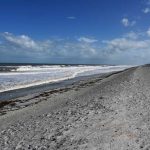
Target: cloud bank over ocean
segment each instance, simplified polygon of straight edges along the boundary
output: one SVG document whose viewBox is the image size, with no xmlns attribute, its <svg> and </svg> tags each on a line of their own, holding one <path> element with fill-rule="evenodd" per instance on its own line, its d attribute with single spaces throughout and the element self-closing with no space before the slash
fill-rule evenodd
<svg viewBox="0 0 150 150">
<path fill-rule="evenodd" d="M 94 63 L 104 62 L 104 60 L 109 63 L 120 63 L 121 60 L 123 64 L 128 58 L 129 63 L 133 63 L 137 60 L 139 61 L 135 63 L 146 63 L 145 61 L 150 55 L 150 48 L 149 29 L 146 30 L 148 31 L 136 33 L 132 31 L 132 32 L 127 33 L 121 37 L 116 38 L 109 40 L 105 40 L 101 41 L 95 38 L 91 37 L 86 37 L 82 36 L 77 38 L 71 39 L 67 39 L 53 38 L 42 41 L 35 40 L 30 37 L 26 35 L 15 35 L 9 32 L 1 33 L 0 51 L 1 55 L 0 56 L 0 60 L 9 58 L 10 59 L 14 57 L 22 59 L 24 58 L 28 60 L 32 59 L 37 61 L 39 58 L 44 61 L 45 59 L 48 62 L 56 60 L 56 63 L 60 61 L 64 60 L 64 64 L 67 59 L 74 60 L 79 59 L 79 63 L 83 61 L 83 63 L 88 59 L 94 60 L 95 59 Z"/>
</svg>

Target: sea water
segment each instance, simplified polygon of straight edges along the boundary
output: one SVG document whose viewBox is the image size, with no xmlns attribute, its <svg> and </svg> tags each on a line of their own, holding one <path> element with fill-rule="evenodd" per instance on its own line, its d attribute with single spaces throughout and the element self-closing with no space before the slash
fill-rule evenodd
<svg viewBox="0 0 150 150">
<path fill-rule="evenodd" d="M 57 82 L 73 78 L 80 76 L 84 76 L 97 74 L 106 73 L 117 71 L 120 71 L 128 68 L 132 66 L 118 65 L 120 66 L 96 65 L 49 65 L 5 65 L 1 65 L 0 68 L 0 92 L 2 92 L 17 89 L 29 87 L 43 84 Z"/>
</svg>

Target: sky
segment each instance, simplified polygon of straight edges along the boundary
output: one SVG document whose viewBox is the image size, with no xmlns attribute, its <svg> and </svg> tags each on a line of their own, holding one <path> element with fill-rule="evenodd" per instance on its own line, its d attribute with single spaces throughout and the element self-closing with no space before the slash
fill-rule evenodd
<svg viewBox="0 0 150 150">
<path fill-rule="evenodd" d="M 0 0 L 0 62 L 4 63 L 8 62 L 11 63 L 46 63 L 79 64 L 141 64 L 150 63 L 150 0 Z"/>
</svg>

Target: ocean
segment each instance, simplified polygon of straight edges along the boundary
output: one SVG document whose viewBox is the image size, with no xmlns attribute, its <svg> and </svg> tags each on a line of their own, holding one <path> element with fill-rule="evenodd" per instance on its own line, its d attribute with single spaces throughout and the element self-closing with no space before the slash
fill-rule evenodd
<svg viewBox="0 0 150 150">
<path fill-rule="evenodd" d="M 122 65 L 115 66 L 113 65 L 67 65 L 59 64 L 61 65 L 37 64 L 13 64 L 9 63 L 11 64 L 0 64 L 0 92 L 4 92 L 8 91 L 13 90 L 30 87 L 38 85 L 41 85 L 49 83 L 55 83 L 66 80 L 81 76 L 86 76 L 98 74 L 107 73 L 116 71 L 120 71 L 128 68 L 132 66 Z"/>
</svg>

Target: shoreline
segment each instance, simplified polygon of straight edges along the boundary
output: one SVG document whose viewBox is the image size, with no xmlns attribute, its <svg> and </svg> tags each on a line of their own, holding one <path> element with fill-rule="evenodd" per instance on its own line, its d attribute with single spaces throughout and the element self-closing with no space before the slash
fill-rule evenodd
<svg viewBox="0 0 150 150">
<path fill-rule="evenodd" d="M 0 116 L 0 149 L 29 149 L 62 150 L 66 149 L 89 150 L 93 149 L 95 150 L 99 149 L 106 150 L 118 150 L 149 149 L 149 141 L 150 137 L 149 120 L 150 105 L 149 100 L 150 96 L 149 92 L 150 80 L 150 66 L 140 66 L 125 70 L 119 73 L 115 73 L 112 75 L 108 75 L 102 79 L 99 77 L 87 80 L 63 89 L 48 91 L 37 97 L 31 98 L 31 101 L 41 100 L 40 103 L 35 104 L 35 103 L 21 109 L 11 111 L 7 111 L 7 114 Z"/>
<path fill-rule="evenodd" d="M 7 114 L 7 112 L 11 112 L 17 110 L 22 109 L 31 105 L 37 104 L 46 99 L 46 96 L 54 94 L 58 94 L 66 91 L 80 88 L 84 88 L 87 86 L 91 86 L 96 83 L 94 82 L 100 81 L 116 74 L 118 74 L 132 68 L 130 68 L 120 71 L 116 71 L 108 73 L 98 74 L 86 76 L 81 76 L 66 80 L 60 82 L 54 83 L 45 84 L 31 87 L 14 90 L 9 91 L 0 93 L 0 116 L 3 115 Z"/>
<path fill-rule="evenodd" d="M 111 75 L 119 73 L 129 69 L 133 68 L 135 67 L 130 67 L 132 68 L 128 68 L 121 71 L 115 71 L 107 73 L 96 74 L 90 75 L 80 76 L 68 79 L 57 81 L 59 82 L 52 82 L 40 84 L 35 85 L 31 86 L 24 87 L 5 91 L 1 92 L 0 93 L 0 102 L 5 101 L 11 100 L 19 97 L 22 97 L 28 94 L 29 95 L 31 94 L 44 92 L 50 90 L 52 90 L 58 88 L 62 88 L 66 86 L 68 86 L 74 84 L 78 84 L 78 82 L 80 82 L 88 80 L 99 77 L 105 78 Z"/>
<path fill-rule="evenodd" d="M 93 70 L 94 71 L 99 70 L 98 72 L 95 72 L 95 74 L 99 74 L 100 73 L 118 71 L 123 70 L 129 68 L 129 66 L 110 66 L 106 68 L 106 67 L 103 68 L 104 70 L 100 72 L 99 72 L 102 68 L 102 66 L 89 67 L 91 66 L 84 67 L 82 66 L 76 68 L 75 71 L 71 66 L 71 70 L 73 69 L 72 73 L 70 73 L 70 76 L 66 71 L 68 70 L 69 71 L 67 67 L 64 67 L 64 68 L 60 66 L 54 67 L 48 67 L 42 68 L 41 66 L 37 67 L 28 67 L 20 66 L 20 72 L 19 70 L 15 72 L 13 70 L 8 73 L 1 73 L 2 78 L 1 79 L 1 86 L 0 93 L 6 93 L 10 91 L 16 91 L 20 89 L 22 89 L 38 87 L 49 84 L 56 84 L 64 81 L 69 80 L 80 77 L 81 76 L 90 76 L 91 72 L 93 72 L 93 76 L 94 74 Z M 59 74 L 59 73 L 57 77 L 56 72 L 58 72 L 63 73 L 64 70 L 66 72 L 65 74 L 67 75 L 61 75 L 58 78 Z M 56 77 L 53 76 L 53 68 L 54 70 L 54 74 Z M 31 80 L 29 76 L 29 75 L 31 74 Z M 41 68 L 41 72 L 40 70 Z M 29 77 L 29 81 L 28 79 Z"/>
</svg>

